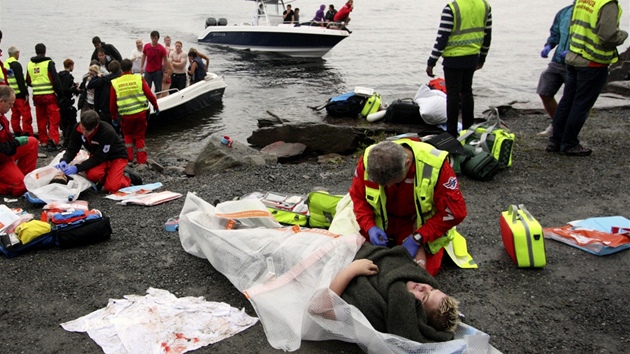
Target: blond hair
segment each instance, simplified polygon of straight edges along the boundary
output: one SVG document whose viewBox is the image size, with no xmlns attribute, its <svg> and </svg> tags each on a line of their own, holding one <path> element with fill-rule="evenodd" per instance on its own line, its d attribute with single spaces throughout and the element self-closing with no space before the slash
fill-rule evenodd
<svg viewBox="0 0 630 354">
<path fill-rule="evenodd" d="M 437 311 L 434 312 L 427 315 L 428 324 L 439 331 L 443 331 L 454 332 L 460 321 L 458 306 L 459 302 L 451 296 L 447 296 L 441 300 Z"/>
</svg>

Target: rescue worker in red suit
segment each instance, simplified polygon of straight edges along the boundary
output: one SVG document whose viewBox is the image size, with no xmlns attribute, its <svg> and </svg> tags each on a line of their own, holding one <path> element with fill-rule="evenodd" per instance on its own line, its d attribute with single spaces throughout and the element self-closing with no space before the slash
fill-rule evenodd
<svg viewBox="0 0 630 354">
<path fill-rule="evenodd" d="M 72 131 L 67 149 L 56 168 L 62 171 L 67 175 L 73 175 L 79 172 L 84 172 L 87 179 L 102 187 L 107 192 L 112 193 L 129 186 L 142 184 L 141 178 L 127 167 L 127 157 L 123 141 L 117 134 L 112 126 L 105 122 L 101 122 L 97 112 L 90 110 L 81 115 L 80 122 L 75 125 Z M 89 152 L 89 159 L 75 165 L 68 165 L 76 156 L 82 146 Z"/>
<path fill-rule="evenodd" d="M 22 66 L 19 62 L 20 51 L 15 46 L 11 46 L 8 50 L 10 56 L 4 64 L 5 67 L 9 73 L 8 78 L 9 85 L 14 91 L 16 95 L 16 100 L 11 111 L 11 126 L 16 136 L 24 135 L 29 136 L 34 136 L 34 131 L 32 125 L 32 119 L 31 108 L 28 97 L 29 93 L 26 85 L 25 78 Z"/>
<path fill-rule="evenodd" d="M 8 86 L 1 85 L 0 88 L 0 194 L 4 195 L 21 196 L 26 192 L 26 188 L 24 184 L 24 176 L 36 168 L 37 160 L 37 141 L 34 137 L 22 136 L 14 137 L 9 128 L 9 122 L 5 115 L 11 108 L 16 99 L 14 91 Z"/>
<path fill-rule="evenodd" d="M 120 119 L 121 128 L 123 133 L 125 146 L 127 150 L 127 156 L 129 163 L 134 160 L 133 148 L 135 143 L 138 165 L 146 165 L 147 159 L 147 155 L 145 147 L 145 136 L 148 123 L 148 101 L 152 105 L 157 115 L 159 111 L 157 100 L 146 81 L 139 75 L 132 74 L 132 62 L 128 58 L 121 61 L 121 69 L 123 73 L 120 77 L 112 80 L 110 91 L 110 110 L 113 121 Z"/>
<path fill-rule="evenodd" d="M 463 221 L 467 214 L 466 205 L 458 185 L 458 180 L 447 159 L 448 153 L 425 143 L 408 139 L 401 139 L 394 141 L 385 141 L 368 147 L 358 163 L 349 193 L 353 202 L 354 212 L 362 235 L 374 245 L 391 247 L 402 244 L 419 265 L 424 267 L 431 275 L 436 275 L 440 268 L 445 246 L 453 239 L 454 227 Z"/>
<path fill-rule="evenodd" d="M 57 102 L 57 97 L 62 97 L 62 89 L 60 80 L 54 63 L 50 58 L 45 56 L 46 52 L 46 46 L 39 42 L 35 47 L 36 56 L 31 58 L 27 66 L 27 74 L 26 79 L 27 85 L 31 86 L 33 90 L 33 100 L 36 110 L 36 117 L 38 129 L 39 144 L 48 145 L 48 151 L 54 151 L 59 150 L 60 132 L 59 133 L 60 115 L 59 108 Z"/>
</svg>

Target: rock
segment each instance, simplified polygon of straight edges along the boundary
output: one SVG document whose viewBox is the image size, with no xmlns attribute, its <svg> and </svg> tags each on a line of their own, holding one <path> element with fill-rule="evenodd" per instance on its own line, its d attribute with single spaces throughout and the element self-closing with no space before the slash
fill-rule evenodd
<svg viewBox="0 0 630 354">
<path fill-rule="evenodd" d="M 260 166 L 268 164 L 277 164 L 277 157 L 274 155 L 266 155 L 235 140 L 230 146 L 221 143 L 221 135 L 214 134 L 207 140 L 206 144 L 197 157 L 189 161 L 185 169 L 186 175 L 191 176 L 200 175 L 209 172 L 220 172 L 230 168 L 245 165 L 253 165 Z"/>
<path fill-rule="evenodd" d="M 605 91 L 608 92 L 617 94 L 625 96 L 630 96 L 630 81 L 626 80 L 622 81 L 615 81 L 608 83 L 605 87 Z"/>
<path fill-rule="evenodd" d="M 335 153 L 331 153 L 331 154 L 322 155 L 318 156 L 317 162 L 320 164 L 333 163 L 338 163 L 343 162 L 343 157 L 339 154 Z"/>
<path fill-rule="evenodd" d="M 148 158 L 150 159 L 147 159 L 147 165 L 154 171 L 161 173 L 164 171 L 164 167 L 156 161 L 152 159 Z"/>
<path fill-rule="evenodd" d="M 286 143 L 283 141 L 278 141 L 264 147 L 261 152 L 265 154 L 276 155 L 278 159 L 289 158 L 295 157 L 301 155 L 304 151 L 306 149 L 306 145 L 299 143 Z"/>
</svg>

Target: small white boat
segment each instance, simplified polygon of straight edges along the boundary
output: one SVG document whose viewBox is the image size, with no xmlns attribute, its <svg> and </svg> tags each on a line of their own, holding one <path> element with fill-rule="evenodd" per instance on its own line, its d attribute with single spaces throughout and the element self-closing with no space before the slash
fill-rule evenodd
<svg viewBox="0 0 630 354">
<path fill-rule="evenodd" d="M 297 24 L 283 24 L 282 12 L 286 9 L 284 0 L 245 0 L 255 2 L 254 14 L 251 23 L 227 26 L 227 19 L 221 18 L 218 21 L 214 18 L 207 18 L 205 31 L 198 36 L 198 41 L 235 49 L 276 53 L 296 57 L 303 57 L 320 58 L 330 51 L 337 44 L 350 35 L 350 31 L 342 28 L 344 24 L 333 24 L 326 26 L 312 25 L 310 21 Z"/>
<path fill-rule="evenodd" d="M 226 87 L 227 86 L 223 78 L 213 73 L 208 72 L 205 79 L 187 87 L 180 91 L 169 90 L 170 94 L 168 96 L 157 99 L 160 112 L 158 116 L 155 116 L 153 108 L 150 104 L 151 120 L 157 119 L 159 120 L 172 119 L 195 112 L 208 107 L 218 102 L 222 101 L 222 97 Z"/>
</svg>

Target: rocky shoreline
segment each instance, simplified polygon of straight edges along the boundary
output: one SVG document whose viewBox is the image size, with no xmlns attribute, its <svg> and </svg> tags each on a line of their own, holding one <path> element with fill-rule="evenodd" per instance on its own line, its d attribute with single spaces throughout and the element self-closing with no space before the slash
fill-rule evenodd
<svg viewBox="0 0 630 354">
<path fill-rule="evenodd" d="M 626 299 L 630 281 L 627 275 L 630 263 L 627 251 L 604 257 L 598 257 L 547 239 L 547 267 L 536 270 L 516 268 L 503 247 L 499 230 L 499 214 L 511 204 L 525 204 L 544 227 L 564 225 L 568 221 L 590 217 L 619 215 L 630 217 L 625 182 L 628 176 L 630 155 L 625 143 L 630 139 L 630 116 L 628 108 L 594 110 L 582 131 L 582 143 L 594 149 L 590 157 L 566 157 L 544 151 L 546 140 L 535 135 L 550 122 L 544 114 L 509 111 L 502 117 L 516 136 L 512 168 L 500 172 L 491 182 L 476 182 L 461 176 L 460 183 L 470 214 L 457 229 L 467 238 L 469 250 L 479 265 L 478 270 L 461 270 L 448 263 L 436 277 L 447 292 L 459 299 L 467 323 L 489 334 L 491 344 L 504 353 L 565 353 L 588 352 L 618 353 L 626 351 L 630 341 L 626 328 L 630 312 Z M 143 295 L 149 287 L 165 289 L 179 296 L 202 296 L 211 301 L 223 301 L 256 316 L 252 306 L 232 285 L 205 260 L 196 258 L 184 252 L 176 234 L 164 231 L 165 220 L 179 214 L 185 198 L 152 207 L 122 206 L 88 190 L 80 197 L 110 217 L 114 234 L 109 242 L 71 250 L 43 250 L 0 261 L 0 330 L 5 339 L 0 342 L 0 351 L 4 353 L 93 353 L 102 351 L 86 334 L 65 332 L 59 324 L 79 317 L 106 306 L 108 299 L 131 294 Z M 161 173 L 151 170 L 140 171 L 145 183 L 162 181 L 164 189 L 184 194 L 192 192 L 209 201 L 224 201 L 256 191 L 272 191 L 304 194 L 316 188 L 340 194 L 348 190 L 358 155 L 348 155 L 320 164 L 310 161 L 291 164 L 274 164 L 215 169 L 189 179 L 178 169 L 166 169 Z M 200 353 L 269 353 L 277 351 L 269 347 L 260 323 L 240 334 L 196 351 Z M 360 353 L 356 345 L 334 341 L 304 343 L 299 353 Z M 9 207 L 20 207 L 38 215 L 40 210 L 21 199 Z"/>
</svg>

